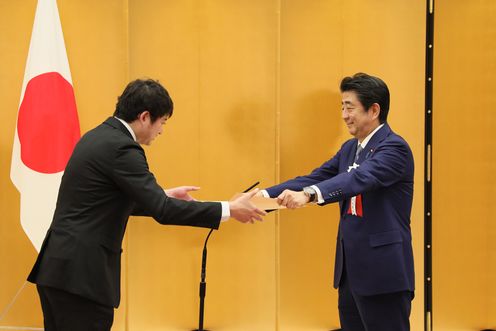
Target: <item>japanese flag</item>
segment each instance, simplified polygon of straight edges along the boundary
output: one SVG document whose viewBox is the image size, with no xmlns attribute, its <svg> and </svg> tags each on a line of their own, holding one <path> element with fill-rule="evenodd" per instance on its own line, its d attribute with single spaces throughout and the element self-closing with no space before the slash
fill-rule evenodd
<svg viewBox="0 0 496 331">
<path fill-rule="evenodd" d="M 12 153 L 11 179 L 20 193 L 20 218 L 22 227 L 35 248 L 39 251 L 47 230 L 51 222 L 55 208 L 58 190 L 64 169 L 76 143 L 80 137 L 80 129 L 70 71 L 58 11 L 56 0 L 39 0 L 37 6 L 22 88 Z"/>
</svg>

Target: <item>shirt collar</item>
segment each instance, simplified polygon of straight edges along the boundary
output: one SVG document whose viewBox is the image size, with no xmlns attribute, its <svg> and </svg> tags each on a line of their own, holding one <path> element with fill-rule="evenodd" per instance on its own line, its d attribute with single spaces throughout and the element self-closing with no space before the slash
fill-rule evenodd
<svg viewBox="0 0 496 331">
<path fill-rule="evenodd" d="M 360 143 L 358 141 L 358 145 L 359 145 L 363 148 L 365 148 L 367 144 L 376 132 L 381 129 L 384 125 L 384 123 L 383 123 L 380 125 L 373 131 Z"/>
<path fill-rule="evenodd" d="M 130 126 L 127 122 L 115 116 L 114 117 L 118 120 L 125 126 L 132 136 L 134 140 L 135 142 L 136 140 L 136 136 L 134 132 Z"/>
</svg>

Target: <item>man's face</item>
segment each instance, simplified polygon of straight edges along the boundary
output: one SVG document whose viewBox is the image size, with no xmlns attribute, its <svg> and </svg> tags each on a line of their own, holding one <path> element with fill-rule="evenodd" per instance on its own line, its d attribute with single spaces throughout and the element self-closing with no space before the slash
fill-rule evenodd
<svg viewBox="0 0 496 331">
<path fill-rule="evenodd" d="M 367 111 L 358 99 L 356 93 L 353 91 L 346 91 L 342 93 L 342 117 L 348 129 L 349 133 L 360 141 L 361 141 L 379 125 L 378 115 L 380 111 L 374 108 L 379 106 L 376 104 L 370 107 L 369 111 Z"/>
<path fill-rule="evenodd" d="M 151 145 L 152 141 L 159 135 L 163 133 L 163 127 L 168 120 L 168 116 L 164 116 L 159 118 L 154 122 L 151 121 L 151 117 L 148 115 L 145 119 L 143 123 L 143 128 L 141 137 L 138 138 L 138 143 L 146 145 Z"/>
</svg>

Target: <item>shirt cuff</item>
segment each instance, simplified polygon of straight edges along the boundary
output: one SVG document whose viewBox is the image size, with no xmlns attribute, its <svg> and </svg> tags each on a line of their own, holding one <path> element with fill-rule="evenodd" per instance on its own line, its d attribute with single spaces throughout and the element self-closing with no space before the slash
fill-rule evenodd
<svg viewBox="0 0 496 331">
<path fill-rule="evenodd" d="M 324 203 L 323 195 L 322 194 L 320 190 L 316 185 L 309 186 L 312 188 L 316 191 L 317 195 L 317 201 L 315 201 L 319 204 Z"/>
<path fill-rule="evenodd" d="M 269 198 L 270 198 L 270 196 L 266 190 L 260 190 L 259 192 L 264 196 L 262 197 Z"/>
<path fill-rule="evenodd" d="M 222 211 L 221 222 L 227 221 L 230 217 L 230 209 L 229 202 L 225 201 L 220 201 L 220 202 L 222 206 Z"/>
</svg>

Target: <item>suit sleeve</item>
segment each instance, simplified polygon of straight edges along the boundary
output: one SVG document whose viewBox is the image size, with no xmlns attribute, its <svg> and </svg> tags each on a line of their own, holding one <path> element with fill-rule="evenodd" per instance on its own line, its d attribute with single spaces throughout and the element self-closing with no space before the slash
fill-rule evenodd
<svg viewBox="0 0 496 331">
<path fill-rule="evenodd" d="M 336 155 L 329 160 L 324 163 L 319 167 L 313 170 L 310 174 L 303 176 L 299 176 L 295 178 L 274 186 L 267 188 L 266 190 L 270 197 L 276 197 L 280 194 L 287 189 L 295 191 L 301 191 L 305 187 L 317 184 L 328 179 L 333 177 L 337 175 L 339 171 L 339 164 L 342 153 L 342 149 L 340 149 Z"/>
<path fill-rule="evenodd" d="M 222 208 L 220 203 L 216 202 L 207 202 L 185 201 L 168 197 L 163 190 L 158 184 L 154 176 L 149 170 L 145 155 L 143 150 L 138 144 L 124 144 L 117 149 L 113 163 L 112 176 L 118 187 L 135 202 L 137 207 L 135 207 L 133 212 L 153 217 L 157 221 L 162 224 L 183 225 L 213 228 L 218 228 L 221 220 Z"/>
<path fill-rule="evenodd" d="M 131 215 L 134 216 L 148 216 L 150 217 L 152 215 L 147 214 L 144 209 L 139 206 L 136 204 L 135 204 L 131 212 Z"/>
<path fill-rule="evenodd" d="M 324 204 L 343 200 L 359 194 L 383 188 L 386 188 L 400 181 L 405 179 L 407 168 L 413 165 L 413 158 L 410 150 L 408 146 L 404 141 L 398 140 L 391 140 L 378 147 L 373 156 L 362 162 L 358 168 L 348 172 L 343 172 L 334 177 L 321 182 L 316 185 L 322 193 L 324 200 Z"/>
</svg>

